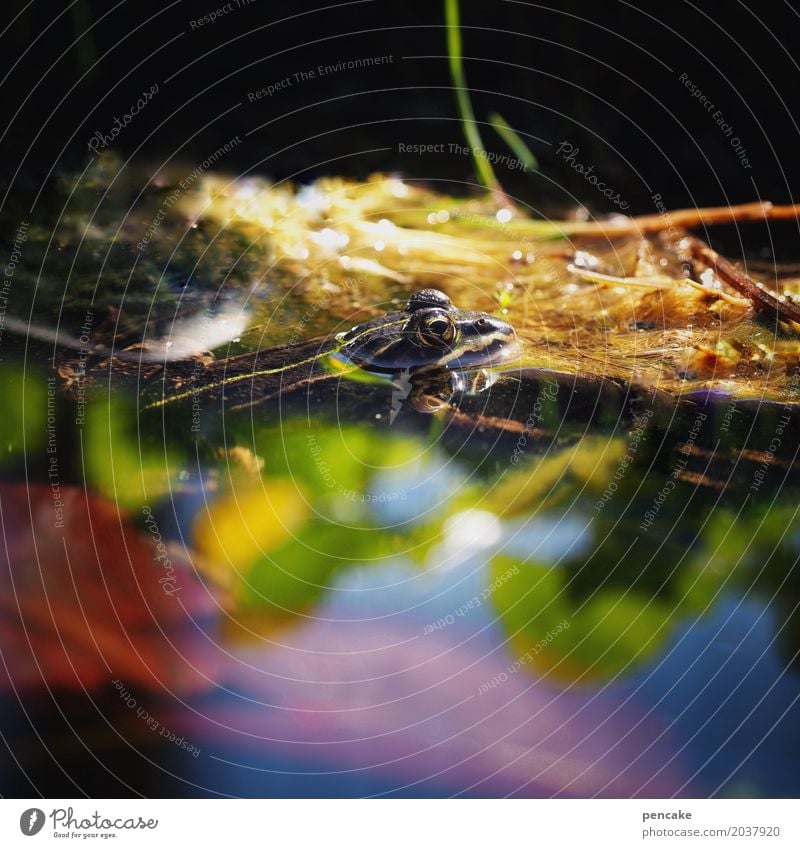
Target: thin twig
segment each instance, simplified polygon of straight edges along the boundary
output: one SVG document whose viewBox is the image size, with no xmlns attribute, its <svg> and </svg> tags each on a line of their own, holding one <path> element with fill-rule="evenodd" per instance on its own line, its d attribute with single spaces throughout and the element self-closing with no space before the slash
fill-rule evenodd
<svg viewBox="0 0 800 848">
<path fill-rule="evenodd" d="M 781 320 L 794 322 L 800 324 L 800 306 L 784 296 L 778 296 L 764 288 L 762 284 L 753 281 L 732 263 L 720 255 L 704 242 L 695 237 L 688 236 L 681 241 L 681 247 L 685 247 L 694 259 L 712 270 L 723 280 L 735 288 L 749 299 L 756 310 L 775 315 Z"/>
<path fill-rule="evenodd" d="M 585 222 L 563 222 L 562 227 L 569 236 L 593 236 L 610 238 L 637 235 L 643 235 L 672 230 L 687 229 L 694 229 L 727 223 L 739 223 L 766 220 L 784 220 L 795 219 L 800 221 L 800 205 L 775 205 L 767 201 L 730 206 L 671 210 L 662 213 L 643 215 L 620 220 Z"/>
</svg>

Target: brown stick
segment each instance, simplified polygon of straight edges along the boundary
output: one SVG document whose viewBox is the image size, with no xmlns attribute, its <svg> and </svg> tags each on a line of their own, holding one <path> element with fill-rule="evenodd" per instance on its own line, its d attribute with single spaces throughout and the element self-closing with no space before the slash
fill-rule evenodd
<svg viewBox="0 0 800 848">
<path fill-rule="evenodd" d="M 800 205 L 774 205 L 768 201 L 729 206 L 688 209 L 668 210 L 661 213 L 638 216 L 618 222 L 570 222 L 564 229 L 569 236 L 595 236 L 612 238 L 639 234 L 644 235 L 668 230 L 693 229 L 727 223 L 767 220 L 784 220 L 795 219 L 800 221 Z"/>
<path fill-rule="evenodd" d="M 766 289 L 760 284 L 753 281 L 728 260 L 723 257 L 701 240 L 691 236 L 688 236 L 681 241 L 681 246 L 686 246 L 694 259 L 713 270 L 722 279 L 748 298 L 757 310 L 775 315 L 782 320 L 800 323 L 800 307 L 791 300 L 777 296 Z"/>
</svg>

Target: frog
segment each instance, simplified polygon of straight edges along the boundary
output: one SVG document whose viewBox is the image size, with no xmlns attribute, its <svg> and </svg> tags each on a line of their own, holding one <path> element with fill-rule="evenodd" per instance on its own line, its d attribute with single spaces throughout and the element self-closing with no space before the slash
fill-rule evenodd
<svg viewBox="0 0 800 848">
<path fill-rule="evenodd" d="M 446 294 L 430 287 L 413 293 L 402 311 L 395 310 L 337 336 L 341 347 L 337 355 L 369 372 L 392 375 L 394 387 L 391 420 L 396 416 L 404 402 L 418 412 L 432 413 L 449 404 L 456 392 L 478 394 L 493 385 L 495 373 L 487 369 L 512 361 L 519 356 L 519 345 L 515 330 L 508 322 L 483 312 L 458 309 Z"/>
<path fill-rule="evenodd" d="M 227 410 L 253 406 L 326 381 L 337 382 L 355 372 L 363 372 L 393 383 L 419 412 L 434 412 L 457 391 L 482 391 L 491 384 L 490 368 L 508 363 L 520 354 L 516 332 L 510 323 L 481 311 L 461 310 L 440 290 L 427 288 L 413 292 L 403 307 L 393 309 L 334 336 L 275 347 L 218 361 L 182 377 L 189 365 L 171 362 L 158 379 L 161 397 L 144 405 L 145 410 L 203 396 L 225 395 Z"/>
<path fill-rule="evenodd" d="M 508 322 L 479 311 L 461 310 L 454 306 L 447 295 L 437 289 L 424 289 L 412 294 L 402 311 L 393 310 L 376 319 L 356 326 L 336 337 L 341 345 L 338 354 L 368 371 L 389 374 L 403 372 L 417 376 L 439 372 L 461 372 L 500 364 L 518 356 L 519 347 L 515 330 Z"/>
</svg>

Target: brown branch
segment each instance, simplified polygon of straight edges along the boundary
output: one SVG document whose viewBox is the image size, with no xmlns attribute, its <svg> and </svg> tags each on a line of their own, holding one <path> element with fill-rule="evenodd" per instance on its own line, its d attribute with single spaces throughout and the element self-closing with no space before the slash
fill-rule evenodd
<svg viewBox="0 0 800 848">
<path fill-rule="evenodd" d="M 800 220 L 800 205 L 774 205 L 768 201 L 731 206 L 670 210 L 659 213 L 632 217 L 624 221 L 570 222 L 564 229 L 569 236 L 593 236 L 609 238 L 651 234 L 668 230 L 693 229 L 727 223 L 735 223 L 768 220 Z"/>
<path fill-rule="evenodd" d="M 692 236 L 688 236 L 681 241 L 681 247 L 686 246 L 693 258 L 713 271 L 723 280 L 735 288 L 752 302 L 755 309 L 776 316 L 781 320 L 794 322 L 800 324 L 800 307 L 791 300 L 775 294 L 752 280 L 732 263 L 720 255 L 704 242 Z"/>
</svg>

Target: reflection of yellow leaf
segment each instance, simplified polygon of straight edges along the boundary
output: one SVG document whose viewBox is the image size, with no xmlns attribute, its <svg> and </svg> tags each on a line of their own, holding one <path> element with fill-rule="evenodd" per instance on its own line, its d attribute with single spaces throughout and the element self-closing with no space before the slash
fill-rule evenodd
<svg viewBox="0 0 800 848">
<path fill-rule="evenodd" d="M 293 531 L 306 519 L 309 509 L 303 494 L 293 481 L 272 479 L 259 486 L 235 490 L 213 502 L 207 511 L 200 515 L 194 526 L 194 540 L 196 549 L 213 563 L 229 563 L 238 568 L 245 568 L 263 555 L 293 535 Z"/>
<path fill-rule="evenodd" d="M 571 459 L 570 472 L 576 480 L 594 489 L 603 489 L 613 477 L 625 455 L 627 448 L 627 440 L 617 437 L 606 439 L 587 439 L 583 449 L 575 451 Z"/>
</svg>

